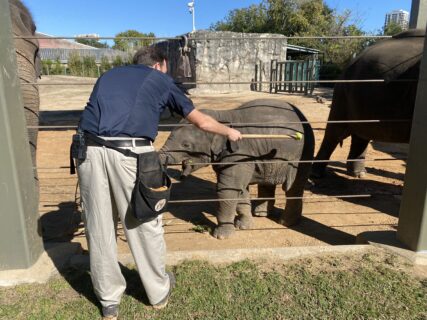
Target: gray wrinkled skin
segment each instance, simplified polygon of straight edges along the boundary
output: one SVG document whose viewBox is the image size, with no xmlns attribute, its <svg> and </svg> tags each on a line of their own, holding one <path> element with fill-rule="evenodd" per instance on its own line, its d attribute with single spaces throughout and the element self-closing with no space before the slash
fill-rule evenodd
<svg viewBox="0 0 427 320">
<path fill-rule="evenodd" d="M 212 166 L 217 175 L 217 194 L 219 199 L 241 198 L 241 202 L 233 201 L 219 201 L 219 210 L 217 214 L 218 226 L 214 232 L 214 236 L 219 239 L 228 238 L 235 231 L 235 227 L 242 229 L 248 229 L 252 227 L 251 202 L 243 199 L 249 198 L 248 185 L 258 184 L 258 197 L 274 197 L 275 185 L 281 184 L 288 197 L 302 197 L 312 163 L 305 163 L 295 164 L 284 162 L 272 164 L 262 163 L 263 161 L 312 160 L 314 149 L 314 137 L 310 125 L 298 123 L 294 124 L 283 124 L 287 122 L 296 122 L 307 121 L 301 112 L 295 107 L 287 103 L 275 100 L 259 99 L 244 104 L 237 109 L 217 111 L 203 110 L 203 112 L 224 123 L 232 123 L 234 127 L 243 133 L 270 134 L 283 134 L 294 135 L 297 131 L 304 134 L 303 140 L 287 139 L 244 139 L 238 142 L 238 150 L 233 152 L 226 147 L 227 142 L 225 137 L 202 131 L 193 126 L 180 127 L 172 131 L 170 136 L 161 150 L 161 155 L 164 160 L 167 155 L 170 163 L 180 163 L 184 161 L 183 171 L 190 173 L 206 165 L 191 165 L 191 163 L 226 162 L 240 162 L 235 165 L 218 165 Z M 280 219 L 280 223 L 286 226 L 294 225 L 299 221 L 302 211 L 302 200 L 287 200 L 285 209 Z M 265 216 L 272 213 L 274 206 L 274 201 L 255 201 L 254 216 Z M 262 123 L 257 125 L 238 126 L 238 123 Z M 245 164 L 245 161 L 261 161 L 256 164 Z"/>
<path fill-rule="evenodd" d="M 21 83 L 34 83 L 40 75 L 41 69 L 40 59 L 38 54 L 39 48 L 39 44 L 37 39 L 14 39 L 14 44 L 15 48 L 18 73 Z M 9 0 L 13 36 L 18 36 L 20 37 L 27 36 L 31 37 L 35 35 L 36 28 L 30 12 L 20 0 Z M 22 85 L 21 90 L 22 100 L 24 107 L 27 126 L 31 126 L 35 127 L 39 125 L 39 95 L 38 86 L 34 85 Z M 29 128 L 28 134 L 32 159 L 34 168 L 36 166 L 36 156 L 38 128 Z M 34 175 L 36 184 L 38 187 L 38 181 L 36 169 L 34 169 Z"/>
<path fill-rule="evenodd" d="M 341 120 L 391 120 L 412 119 L 418 81 L 404 81 L 407 80 L 417 80 L 419 76 L 420 62 L 422 55 L 425 34 L 425 30 L 410 30 L 395 36 L 391 39 L 381 41 L 364 50 L 347 68 L 341 78 L 347 80 L 384 79 L 386 83 L 343 83 L 335 85 L 332 105 L 328 120 L 332 121 Z M 328 124 L 325 133 L 324 139 L 315 160 L 328 160 L 338 144 L 351 135 L 352 141 L 348 159 L 365 159 L 366 149 L 371 140 L 390 142 L 404 143 L 409 141 L 411 126 L 411 122 L 399 122 L 354 124 Z M 347 170 L 349 174 L 358 177 L 363 177 L 366 173 L 364 162 L 347 162 Z M 326 163 L 316 163 L 313 167 L 313 177 L 322 177 L 326 167 Z"/>
</svg>

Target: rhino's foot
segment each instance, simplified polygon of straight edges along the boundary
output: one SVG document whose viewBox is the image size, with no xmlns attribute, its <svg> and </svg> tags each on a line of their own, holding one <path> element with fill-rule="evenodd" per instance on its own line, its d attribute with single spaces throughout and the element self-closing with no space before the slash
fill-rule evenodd
<svg viewBox="0 0 427 320">
<path fill-rule="evenodd" d="M 367 172 L 364 163 L 361 161 L 357 162 L 348 162 L 347 165 L 347 174 L 354 177 L 363 179 L 364 177 L 365 179 Z"/>
<path fill-rule="evenodd" d="M 356 178 L 362 179 L 366 178 L 367 172 L 366 170 L 362 170 L 360 171 L 348 171 L 348 175 L 352 176 Z"/>
<path fill-rule="evenodd" d="M 285 214 L 280 217 L 279 222 L 282 225 L 286 227 L 289 227 L 295 225 L 299 223 L 301 219 L 301 215 L 293 215 Z"/>
<path fill-rule="evenodd" d="M 268 216 L 268 212 L 266 208 L 256 208 L 253 213 L 254 216 L 259 217 L 266 217 Z"/>
<path fill-rule="evenodd" d="M 310 177 L 316 179 L 320 179 L 324 177 L 325 176 L 326 166 L 322 165 L 324 164 L 322 163 L 321 162 L 319 166 L 318 164 L 320 163 L 316 163 L 312 166 L 312 169 L 310 173 Z"/>
<path fill-rule="evenodd" d="M 276 209 L 273 202 L 268 204 L 264 203 L 254 207 L 253 210 L 253 216 L 260 217 L 265 217 L 273 215 L 276 213 Z"/>
<path fill-rule="evenodd" d="M 237 217 L 235 221 L 235 226 L 236 228 L 244 230 L 253 228 L 253 221 L 251 216 L 244 215 L 240 215 L 242 216 Z"/>
<path fill-rule="evenodd" d="M 235 231 L 235 229 L 234 225 L 230 223 L 231 224 L 221 224 L 215 228 L 214 233 L 213 231 L 213 236 L 218 239 L 221 240 L 229 238 Z"/>
</svg>

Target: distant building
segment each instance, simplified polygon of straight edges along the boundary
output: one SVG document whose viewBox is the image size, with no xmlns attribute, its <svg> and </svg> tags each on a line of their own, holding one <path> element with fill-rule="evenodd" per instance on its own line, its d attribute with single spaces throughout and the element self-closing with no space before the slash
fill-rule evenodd
<svg viewBox="0 0 427 320">
<path fill-rule="evenodd" d="M 409 25 L 409 12 L 402 10 L 396 10 L 386 14 L 384 28 L 386 28 L 390 23 L 394 23 L 402 27 L 403 31 L 404 30 L 408 29 Z"/>
<path fill-rule="evenodd" d="M 67 64 L 70 54 L 74 53 L 82 57 L 87 56 L 91 56 L 95 57 L 97 63 L 101 62 L 102 57 L 107 57 L 110 62 L 119 55 L 123 60 L 127 60 L 129 58 L 129 54 L 121 51 L 107 48 L 96 48 L 73 41 L 65 39 L 59 39 L 53 36 L 42 33 L 36 33 L 39 43 L 40 48 L 39 53 L 42 60 L 50 60 L 54 61 L 58 58 L 62 64 Z"/>
</svg>

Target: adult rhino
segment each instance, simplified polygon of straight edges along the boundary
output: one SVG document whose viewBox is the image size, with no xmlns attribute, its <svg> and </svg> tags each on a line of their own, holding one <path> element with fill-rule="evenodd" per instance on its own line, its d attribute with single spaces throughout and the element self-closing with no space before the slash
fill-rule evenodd
<svg viewBox="0 0 427 320">
<path fill-rule="evenodd" d="M 225 137 L 205 132 L 191 126 L 185 126 L 174 129 L 160 151 L 163 162 L 168 157 L 170 163 L 183 163 L 183 174 L 186 175 L 202 167 L 207 166 L 211 162 L 216 163 L 213 168 L 217 175 L 217 193 L 220 200 L 217 217 L 218 225 L 214 232 L 214 236 L 219 239 L 226 239 L 234 232 L 235 228 L 248 229 L 252 227 L 251 204 L 249 200 L 248 186 L 252 184 L 258 184 L 258 197 L 263 198 L 274 197 L 276 185 L 280 184 L 288 197 L 302 197 L 311 167 L 311 162 L 295 163 L 286 161 L 312 160 L 314 149 L 314 138 L 311 125 L 299 123 L 306 120 L 303 114 L 294 106 L 282 101 L 265 99 L 259 99 L 244 104 L 234 110 L 202 110 L 218 121 L 225 123 L 232 123 L 243 134 L 265 134 L 287 135 L 291 138 L 273 139 L 244 139 L 238 143 L 238 150 L 227 148 L 227 142 Z M 302 199 L 288 199 L 280 220 L 281 224 L 288 226 L 296 224 L 300 219 L 302 212 Z M 260 201 L 255 202 L 254 215 L 259 216 L 265 216 L 274 209 L 274 201 Z M 291 137 L 302 133 L 302 139 L 296 139 Z M 241 198 L 240 201 L 228 200 Z"/>
<path fill-rule="evenodd" d="M 40 74 L 40 59 L 38 54 L 39 48 L 39 44 L 37 39 L 24 39 L 16 38 L 14 41 L 19 76 L 21 84 L 30 83 L 35 83 Z M 9 0 L 9 4 L 12 23 L 12 32 L 14 37 L 35 37 L 36 26 L 29 11 L 21 1 L 17 0 Z M 21 89 L 22 99 L 24 107 L 27 126 L 39 126 L 39 93 L 37 85 L 21 85 Z M 38 128 L 29 128 L 28 132 L 31 154 L 34 167 L 36 167 L 36 153 Z M 34 174 L 37 182 L 36 169 Z"/>
<path fill-rule="evenodd" d="M 409 141 L 413 112 L 414 108 L 421 60 L 425 36 L 425 30 L 418 30 L 414 29 L 397 34 L 390 39 L 381 41 L 364 50 L 345 70 L 341 79 L 348 80 L 385 79 L 385 83 L 339 83 L 335 86 L 332 104 L 328 121 L 349 120 L 388 120 L 381 123 L 328 123 L 323 141 L 315 160 L 328 160 L 338 144 L 351 135 L 351 145 L 348 159 L 365 159 L 366 150 L 370 140 L 389 142 L 404 143 Z M 347 162 L 347 173 L 353 176 L 362 177 L 366 174 L 364 161 L 357 162 Z M 322 177 L 327 163 L 316 163 L 313 167 L 313 177 Z"/>
</svg>

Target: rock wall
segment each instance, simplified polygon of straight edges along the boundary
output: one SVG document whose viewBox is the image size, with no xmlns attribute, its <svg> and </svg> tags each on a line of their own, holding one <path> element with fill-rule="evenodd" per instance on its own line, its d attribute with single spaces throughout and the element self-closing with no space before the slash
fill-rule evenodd
<svg viewBox="0 0 427 320">
<path fill-rule="evenodd" d="M 262 75 L 262 81 L 268 81 L 270 74 L 270 60 L 275 59 L 286 61 L 287 41 L 284 36 L 275 34 L 255 34 L 227 32 L 198 31 L 187 35 L 187 51 L 184 40 L 170 40 L 155 44 L 161 46 L 168 52 L 170 74 L 179 82 L 202 82 L 208 84 L 185 85 L 186 88 L 199 93 L 227 92 L 251 90 L 251 84 L 209 84 L 216 82 L 252 82 L 255 78 L 255 66 L 263 62 Z M 263 91 L 269 89 L 269 84 L 262 84 Z M 276 39 L 267 39 L 272 37 Z"/>
<path fill-rule="evenodd" d="M 195 71 L 197 82 L 209 83 L 197 85 L 196 89 L 198 93 L 221 92 L 229 92 L 247 90 L 251 90 L 251 84 L 208 84 L 215 82 L 249 82 L 255 80 L 255 65 L 263 63 L 262 74 L 263 81 L 268 81 L 270 74 L 270 60 L 275 59 L 282 61 L 286 61 L 287 45 L 287 41 L 284 36 L 275 34 L 255 34 L 228 32 L 218 32 L 201 31 L 190 34 L 189 38 L 193 57 L 191 60 L 195 62 Z M 262 89 L 267 90 L 270 85 L 264 84 Z M 267 39 L 272 37 L 276 39 Z"/>
</svg>

